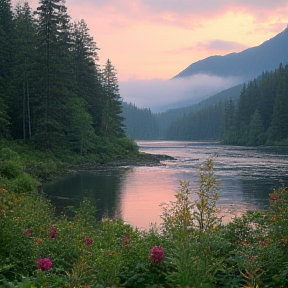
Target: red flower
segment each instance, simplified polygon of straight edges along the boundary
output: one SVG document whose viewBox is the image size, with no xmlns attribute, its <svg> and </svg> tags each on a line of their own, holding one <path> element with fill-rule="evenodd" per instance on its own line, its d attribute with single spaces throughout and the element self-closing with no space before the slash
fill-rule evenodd
<svg viewBox="0 0 288 288">
<path fill-rule="evenodd" d="M 129 245 L 130 239 L 129 235 L 127 233 L 124 237 L 124 245 L 127 246 Z"/>
<path fill-rule="evenodd" d="M 57 237 L 56 233 L 57 229 L 57 227 L 53 226 L 52 227 L 50 230 L 50 238 L 56 238 Z"/>
<path fill-rule="evenodd" d="M 86 245 L 89 246 L 93 243 L 93 239 L 90 237 L 86 237 L 85 240 Z"/>
<path fill-rule="evenodd" d="M 24 232 L 27 237 L 30 237 L 31 235 L 31 231 L 30 233 L 29 229 L 25 229 Z"/>
<path fill-rule="evenodd" d="M 37 267 L 43 271 L 49 271 L 51 268 L 53 264 L 51 260 L 48 258 L 42 258 L 38 259 L 37 263 Z"/>
<path fill-rule="evenodd" d="M 274 201 L 277 200 L 277 196 L 274 194 L 269 194 L 269 196 L 270 200 Z"/>
<path fill-rule="evenodd" d="M 164 249 L 162 247 L 158 246 L 154 246 L 151 250 L 150 248 L 150 259 L 155 262 L 158 263 L 160 263 L 164 258 Z"/>
</svg>

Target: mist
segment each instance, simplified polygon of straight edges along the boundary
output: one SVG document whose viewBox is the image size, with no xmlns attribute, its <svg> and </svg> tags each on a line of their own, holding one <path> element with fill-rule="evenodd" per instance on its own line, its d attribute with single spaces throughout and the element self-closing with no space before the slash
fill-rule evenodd
<svg viewBox="0 0 288 288">
<path fill-rule="evenodd" d="M 123 101 L 134 104 L 139 108 L 150 108 L 152 112 L 162 112 L 168 109 L 182 107 L 198 103 L 199 102 L 224 90 L 244 82 L 243 79 L 236 77 L 221 77 L 203 74 L 198 74 L 190 77 L 182 78 L 174 78 L 170 80 L 155 79 L 149 80 L 136 80 L 121 82 L 119 82 L 120 94 L 123 99 Z"/>
</svg>

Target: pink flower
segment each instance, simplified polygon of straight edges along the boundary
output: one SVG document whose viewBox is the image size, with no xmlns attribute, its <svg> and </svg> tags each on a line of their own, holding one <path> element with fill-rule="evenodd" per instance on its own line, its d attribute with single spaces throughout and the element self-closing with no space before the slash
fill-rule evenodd
<svg viewBox="0 0 288 288">
<path fill-rule="evenodd" d="M 57 227 L 53 226 L 52 227 L 50 230 L 50 238 L 56 238 L 57 237 L 56 233 L 57 229 Z"/>
<path fill-rule="evenodd" d="M 27 237 L 30 237 L 31 235 L 31 231 L 30 233 L 29 229 L 24 229 L 24 232 Z"/>
<path fill-rule="evenodd" d="M 154 246 L 151 250 L 150 248 L 150 259 L 155 262 L 158 263 L 160 263 L 164 258 L 164 249 L 162 247 L 158 246 Z"/>
<path fill-rule="evenodd" d="M 48 258 L 42 258 L 38 259 L 37 263 L 37 267 L 43 271 L 49 271 L 51 268 L 53 264 L 51 260 Z"/>
<path fill-rule="evenodd" d="M 86 237 L 85 240 L 86 245 L 89 246 L 93 243 L 93 239 L 90 237 Z"/>
<path fill-rule="evenodd" d="M 129 235 L 127 234 L 125 234 L 124 239 L 124 245 L 127 246 L 129 245 L 130 239 Z"/>
</svg>

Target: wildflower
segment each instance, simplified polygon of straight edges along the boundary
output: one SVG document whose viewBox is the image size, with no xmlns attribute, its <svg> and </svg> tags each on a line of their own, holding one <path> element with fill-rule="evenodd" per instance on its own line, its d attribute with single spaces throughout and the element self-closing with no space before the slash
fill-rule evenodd
<svg viewBox="0 0 288 288">
<path fill-rule="evenodd" d="M 89 246 L 93 243 L 93 239 L 90 237 L 86 237 L 85 240 L 86 245 Z"/>
<path fill-rule="evenodd" d="M 41 244 L 42 242 L 42 240 L 38 238 L 37 238 L 35 242 L 37 246 Z"/>
<path fill-rule="evenodd" d="M 164 258 L 164 249 L 162 247 L 158 246 L 154 246 L 151 250 L 150 248 L 150 259 L 155 262 L 158 263 L 160 263 Z"/>
<path fill-rule="evenodd" d="M 270 200 L 274 201 L 277 200 L 277 196 L 274 194 L 269 194 L 269 196 Z"/>
<path fill-rule="evenodd" d="M 52 227 L 50 230 L 50 238 L 56 238 L 57 237 L 56 233 L 57 229 L 57 227 L 53 226 Z"/>
<path fill-rule="evenodd" d="M 51 260 L 48 258 L 42 258 L 38 259 L 37 263 L 37 267 L 43 271 L 49 271 L 51 268 L 53 264 Z"/>
<path fill-rule="evenodd" d="M 129 245 L 130 239 L 129 235 L 127 233 L 124 237 L 124 245 L 127 246 Z"/>
<path fill-rule="evenodd" d="M 30 233 L 29 229 L 24 229 L 24 232 L 27 237 L 30 237 L 31 235 L 31 231 Z"/>
</svg>

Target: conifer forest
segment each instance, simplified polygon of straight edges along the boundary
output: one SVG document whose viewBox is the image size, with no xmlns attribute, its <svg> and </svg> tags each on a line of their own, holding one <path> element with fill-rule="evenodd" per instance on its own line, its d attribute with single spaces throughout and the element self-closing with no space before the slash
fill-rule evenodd
<svg viewBox="0 0 288 288">
<path fill-rule="evenodd" d="M 96 143 L 101 139 L 114 137 L 114 139 L 126 137 L 122 123 L 122 100 L 119 91 L 116 69 L 108 58 L 104 67 L 99 66 L 98 46 L 89 33 L 89 29 L 84 20 L 72 22 L 65 5 L 65 1 L 59 0 L 41 0 L 35 12 L 31 10 L 27 2 L 18 5 L 13 10 L 10 0 L 0 1 L 0 139 L 15 140 L 21 140 L 42 151 L 53 151 L 59 148 L 79 154 L 94 152 Z"/>
</svg>

